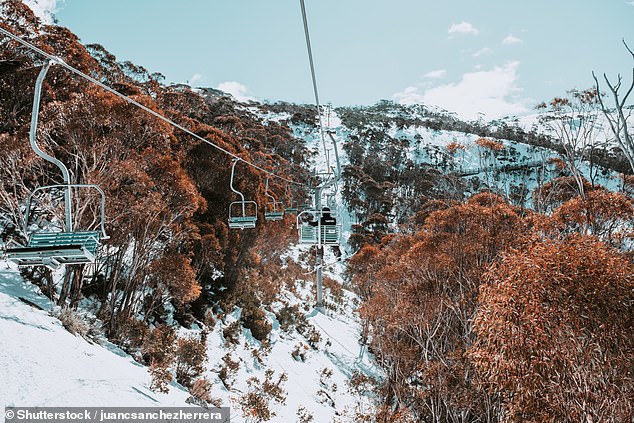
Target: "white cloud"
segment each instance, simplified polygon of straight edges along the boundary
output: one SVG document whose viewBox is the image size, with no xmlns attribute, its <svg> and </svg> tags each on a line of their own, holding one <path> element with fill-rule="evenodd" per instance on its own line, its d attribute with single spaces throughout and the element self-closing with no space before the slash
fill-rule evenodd
<svg viewBox="0 0 634 423">
<path fill-rule="evenodd" d="M 517 85 L 519 61 L 507 63 L 503 66 L 497 66 L 490 70 L 465 73 L 459 82 L 446 84 L 421 91 L 419 86 L 411 86 L 406 88 L 401 92 L 394 94 L 393 99 L 402 104 L 410 104 L 419 103 L 438 106 L 452 112 L 456 112 L 462 119 L 473 120 L 478 119 L 480 113 L 484 114 L 487 119 L 493 119 L 509 115 L 520 114 L 529 111 L 516 96 L 520 90 Z"/>
<path fill-rule="evenodd" d="M 243 102 L 254 100 L 255 99 L 246 95 L 248 90 L 246 86 L 238 82 L 234 81 L 227 81 L 219 84 L 216 88 L 220 90 L 230 94 L 237 100 Z"/>
<path fill-rule="evenodd" d="M 198 73 L 196 73 L 190 77 L 188 81 L 189 86 L 193 86 L 205 80 L 205 78 L 202 74 Z"/>
<path fill-rule="evenodd" d="M 628 4 L 632 6 L 634 6 L 634 0 L 629 0 L 631 1 L 626 1 L 626 4 Z"/>
<path fill-rule="evenodd" d="M 466 34 L 470 34 L 477 35 L 480 31 L 474 27 L 471 23 L 464 21 L 458 24 L 452 24 L 447 32 L 450 36 L 450 39 L 453 34 L 460 34 L 458 33 Z"/>
<path fill-rule="evenodd" d="M 516 37 L 511 34 L 510 34 L 502 40 L 502 44 L 505 45 L 509 45 L 521 43 L 522 41 L 521 39 Z"/>
<path fill-rule="evenodd" d="M 472 54 L 473 57 L 479 57 L 486 54 L 490 54 L 494 51 L 491 48 L 485 47 L 477 51 Z"/>
<path fill-rule="evenodd" d="M 57 10 L 57 0 L 22 0 L 34 13 L 37 17 L 41 19 L 44 23 L 49 24 L 53 24 L 53 15 Z"/>
<path fill-rule="evenodd" d="M 447 73 L 447 71 L 443 69 L 438 69 L 440 70 L 435 70 L 428 72 L 422 76 L 425 78 L 435 79 L 439 79 L 445 77 Z"/>
</svg>

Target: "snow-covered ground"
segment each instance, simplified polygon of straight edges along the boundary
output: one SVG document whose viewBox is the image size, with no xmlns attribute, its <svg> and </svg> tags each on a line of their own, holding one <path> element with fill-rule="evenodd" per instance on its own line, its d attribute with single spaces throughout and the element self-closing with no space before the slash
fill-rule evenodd
<svg viewBox="0 0 634 423">
<path fill-rule="evenodd" d="M 330 422 L 337 417 L 344 421 L 354 421 L 354 412 L 360 407 L 370 408 L 370 399 L 359 397 L 347 384 L 354 371 L 380 378 L 380 374 L 367 351 L 359 343 L 360 325 L 351 307 L 344 305 L 343 309 L 319 311 L 309 305 L 315 303 L 313 283 L 298 283 L 296 295 L 284 291 L 282 296 L 286 305 L 297 305 L 306 318 L 306 328 L 303 335 L 296 331 L 283 331 L 274 313 L 268 312 L 267 316 L 274 326 L 267 347 L 262 350 L 262 344 L 252 337 L 249 330 L 241 331 L 237 345 L 228 343 L 221 332 L 239 317 L 240 310 L 236 310 L 212 331 L 208 338 L 209 369 L 207 376 L 214 386 L 212 395 L 221 399 L 223 403 L 231 403 L 236 417 L 239 412 L 241 397 L 249 391 L 248 380 L 255 377 L 263 382 L 266 369 L 274 370 L 273 382 L 283 373 L 288 377 L 282 385 L 286 393 L 285 403 L 281 404 L 271 401 L 270 406 L 277 416 L 271 421 L 288 422 L 297 420 L 299 411 L 313 416 L 315 422 Z M 218 372 L 224 363 L 223 358 L 228 355 L 237 366 L 237 370 L 230 373 L 230 390 L 226 389 L 223 383 L 218 377 Z M 346 293 L 344 304 L 354 304 L 351 294 Z M 277 312 L 282 306 L 282 302 L 273 305 Z M 308 337 L 319 340 L 311 344 Z M 237 417 L 235 421 L 243 421 Z"/>
<path fill-rule="evenodd" d="M 503 149 L 499 152 L 495 161 L 483 157 L 483 149 L 476 144 L 476 140 L 482 137 L 478 135 L 454 131 L 438 131 L 423 127 L 408 127 L 401 129 L 392 128 L 388 134 L 395 138 L 408 140 L 410 146 L 408 157 L 417 163 L 426 162 L 435 165 L 447 166 L 447 158 L 446 147 L 451 143 L 456 143 L 465 147 L 455 153 L 455 170 L 460 172 L 485 168 L 494 162 L 495 166 L 518 165 L 523 163 L 542 162 L 546 170 L 556 176 L 555 166 L 550 164 L 550 160 L 559 157 L 555 151 L 545 148 L 505 139 L 495 140 L 503 144 Z M 524 175 L 520 172 L 501 172 L 494 177 L 483 171 L 474 174 L 493 188 L 497 188 L 508 195 L 512 186 L 519 186 L 525 184 L 529 192 L 535 188 L 537 184 L 535 173 Z M 581 171 L 588 180 L 594 179 L 595 182 L 611 190 L 615 191 L 619 189 L 620 177 L 617 172 L 601 169 L 591 179 L 589 163 L 585 162 L 581 166 Z"/>
<path fill-rule="evenodd" d="M 222 334 L 224 329 L 239 318 L 240 310 L 236 310 L 211 330 L 207 339 L 208 353 L 206 377 L 213 385 L 211 396 L 232 409 L 232 421 L 245 422 L 241 409 L 242 398 L 249 390 L 247 380 L 254 377 L 264 382 L 266 370 L 274 370 L 274 381 L 283 373 L 288 379 L 281 385 L 286 393 L 285 403 L 270 402 L 270 408 L 276 414 L 272 422 L 298 421 L 298 413 L 313 416 L 315 422 L 340 421 L 354 421 L 354 412 L 359 409 L 370 410 L 371 400 L 358 395 L 347 383 L 354 372 L 381 378 L 380 372 L 365 349 L 359 342 L 361 328 L 355 309 L 357 302 L 354 295 L 346 291 L 336 300 L 326 288 L 325 298 L 332 306 L 320 312 L 314 309 L 314 285 L 310 282 L 298 281 L 294 291 L 283 291 L 273 309 L 277 311 L 285 305 L 296 306 L 307 321 L 302 335 L 296 330 L 283 331 L 273 312 L 266 312 L 273 328 L 267 347 L 252 337 L 249 330 L 240 330 L 237 344 L 228 343 Z M 189 395 L 182 386 L 172 383 L 168 395 L 150 391 L 150 378 L 147 367 L 140 365 L 120 349 L 106 341 L 100 345 L 71 334 L 48 311 L 54 307 L 33 284 L 25 283 L 13 265 L 0 261 L 0 395 L 0 406 L 186 406 Z M 230 372 L 228 388 L 217 376 L 227 354 L 237 365 L 235 372 Z M 180 329 L 180 336 L 199 335 L 199 329 Z M 20 297 L 45 309 L 39 309 L 22 301 Z M 332 277 L 337 277 L 338 272 L 325 272 Z"/>
<path fill-rule="evenodd" d="M 52 310 L 52 304 L 40 293 L 38 288 L 23 281 L 15 267 L 0 260 L 0 407 L 15 406 L 186 406 L 185 400 L 190 396 L 185 389 L 175 384 L 171 386 L 168 394 L 155 393 L 149 389 L 150 377 L 147 368 L 137 363 L 129 356 L 115 346 L 107 342 L 102 345 L 92 344 L 81 337 L 73 335 L 66 330 L 58 319 L 51 317 L 47 310 Z M 19 299 L 20 297 L 40 306 L 44 311 L 27 304 Z"/>
</svg>

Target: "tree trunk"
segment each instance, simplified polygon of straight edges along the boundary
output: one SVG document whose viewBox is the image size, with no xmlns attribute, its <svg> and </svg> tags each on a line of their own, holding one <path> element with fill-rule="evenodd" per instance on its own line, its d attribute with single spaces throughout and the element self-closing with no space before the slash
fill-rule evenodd
<svg viewBox="0 0 634 423">
<path fill-rule="evenodd" d="M 60 294 L 57 304 L 63 307 L 65 304 L 70 288 L 70 284 L 72 272 L 72 268 L 66 266 L 64 275 L 63 280 L 62 288 Z"/>
</svg>

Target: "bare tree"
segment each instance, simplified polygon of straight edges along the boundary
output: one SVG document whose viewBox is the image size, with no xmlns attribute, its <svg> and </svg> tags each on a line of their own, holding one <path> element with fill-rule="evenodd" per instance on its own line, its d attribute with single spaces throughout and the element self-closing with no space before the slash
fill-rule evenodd
<svg viewBox="0 0 634 423">
<path fill-rule="evenodd" d="M 536 109 L 543 110 L 539 120 L 552 134 L 555 142 L 559 144 L 562 148 L 560 155 L 571 175 L 575 179 L 579 195 L 585 198 L 584 177 L 582 171 L 582 163 L 590 156 L 590 152 L 596 145 L 598 137 L 598 127 L 597 122 L 598 114 L 596 110 L 599 96 L 595 88 L 583 90 L 569 90 L 566 97 L 557 97 L 549 102 L 538 105 Z"/>
<path fill-rule="evenodd" d="M 632 80 L 628 88 L 624 87 L 622 76 L 618 73 L 616 83 L 612 83 L 604 72 L 603 77 L 610 92 L 613 103 L 613 109 L 609 108 L 603 101 L 602 96 L 599 96 L 599 100 L 602 111 L 606 118 L 609 124 L 613 134 L 620 148 L 626 157 L 633 171 L 634 171 L 634 139 L 628 127 L 628 120 L 631 116 L 634 108 L 626 106 L 626 102 L 629 96 L 634 90 L 634 65 L 632 68 Z M 600 85 L 599 80 L 595 73 L 592 72 L 596 88 L 600 93 Z M 634 60 L 634 52 L 630 49 L 624 39 L 623 44 Z M 621 88 L 626 92 L 621 98 L 620 93 Z"/>
</svg>

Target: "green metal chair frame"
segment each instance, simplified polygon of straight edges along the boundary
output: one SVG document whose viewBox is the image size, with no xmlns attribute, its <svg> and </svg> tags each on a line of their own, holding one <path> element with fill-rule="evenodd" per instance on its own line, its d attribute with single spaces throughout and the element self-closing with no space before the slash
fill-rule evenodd
<svg viewBox="0 0 634 423">
<path fill-rule="evenodd" d="M 284 219 L 284 207 L 281 201 L 277 201 L 275 197 L 269 193 L 269 177 L 267 176 L 266 182 L 266 186 L 265 195 L 271 200 L 265 204 L 265 211 L 264 216 L 266 221 L 278 221 Z"/>
<path fill-rule="evenodd" d="M 19 246 L 6 249 L 5 254 L 8 260 L 20 266 L 47 266 L 53 269 L 65 264 L 87 264 L 95 262 L 98 248 L 101 242 L 109 238 L 105 231 L 105 194 L 99 186 L 92 184 L 71 184 L 67 185 L 55 185 L 39 187 L 32 191 L 27 200 L 24 223 L 24 233 L 29 234 L 26 246 Z M 66 189 L 75 188 L 88 188 L 95 189 L 101 194 L 101 215 L 100 230 L 90 231 L 43 231 L 37 232 L 29 231 L 29 221 L 34 195 L 40 191 L 62 188 Z"/>
</svg>

